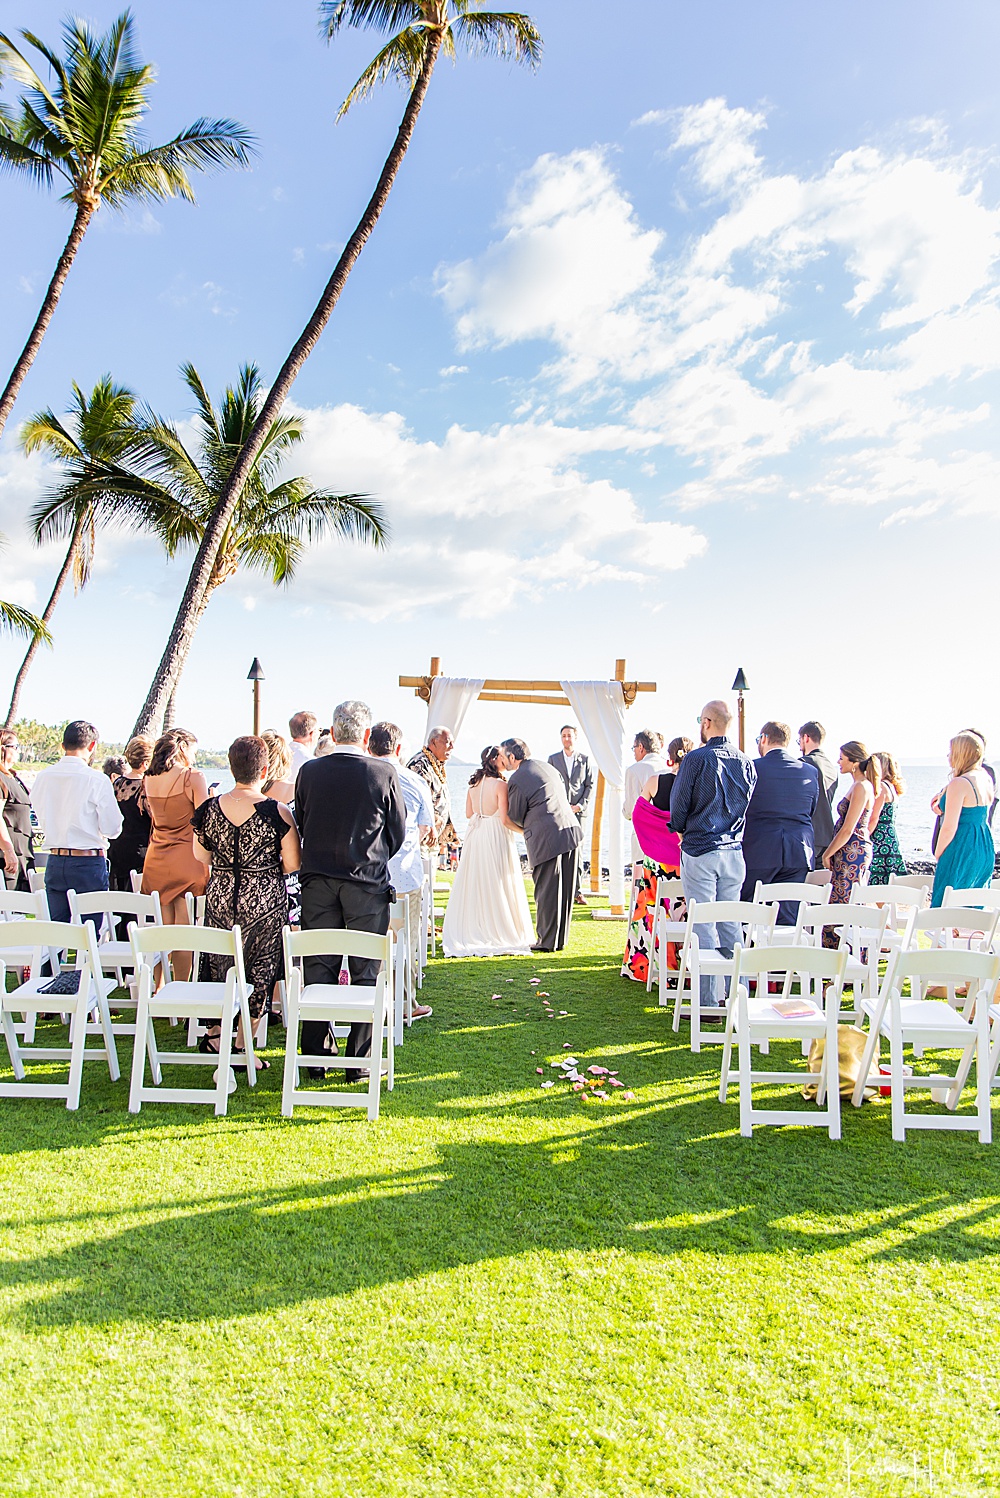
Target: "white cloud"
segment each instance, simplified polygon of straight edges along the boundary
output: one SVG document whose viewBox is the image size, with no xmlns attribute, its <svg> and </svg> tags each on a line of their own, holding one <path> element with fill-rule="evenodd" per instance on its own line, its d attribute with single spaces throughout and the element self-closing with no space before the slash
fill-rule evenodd
<svg viewBox="0 0 1000 1498">
<path fill-rule="evenodd" d="M 994 510 L 998 454 L 989 419 L 990 378 L 1000 369 L 1000 210 L 985 199 L 983 160 L 952 150 L 939 125 L 917 127 L 904 144 L 856 143 L 811 175 L 770 171 L 762 149 L 765 114 L 712 99 L 683 110 L 650 110 L 634 123 L 670 131 L 668 162 L 696 189 L 693 209 L 677 197 L 660 225 L 643 224 L 601 149 L 544 156 L 514 185 L 500 235 L 479 257 L 439 270 L 439 284 L 463 348 L 543 339 L 556 351 L 535 382 L 536 405 L 549 384 L 567 406 L 571 396 L 603 397 L 675 457 L 675 500 L 686 506 L 721 497 L 756 498 L 768 493 L 884 502 L 916 519 L 942 504 Z M 977 433 L 960 452 L 953 447 L 958 432 Z"/>
</svg>

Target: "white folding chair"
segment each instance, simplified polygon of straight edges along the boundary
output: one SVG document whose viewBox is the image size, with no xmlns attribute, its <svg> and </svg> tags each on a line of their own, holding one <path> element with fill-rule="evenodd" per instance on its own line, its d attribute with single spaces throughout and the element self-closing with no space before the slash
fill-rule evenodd
<svg viewBox="0 0 1000 1498">
<path fill-rule="evenodd" d="M 70 889 L 68 897 L 73 922 L 80 925 L 87 916 L 97 916 L 101 918 L 97 931 L 97 954 L 103 973 L 113 973 L 117 987 L 128 988 L 127 995 L 116 1000 L 116 1008 L 135 1010 L 137 998 L 127 986 L 127 975 L 135 971 L 131 941 L 117 939 L 118 918 L 127 918 L 129 930 L 132 925 L 163 927 L 159 894 L 146 895 L 107 891 L 80 894 Z M 135 1024 L 113 1024 L 113 1032 L 117 1035 L 135 1035 Z M 166 958 L 163 969 L 166 973 Z"/>
<path fill-rule="evenodd" d="M 389 930 L 393 943 L 393 988 L 394 992 L 393 1015 L 394 1043 L 397 1047 L 403 1044 L 404 1028 L 412 1025 L 412 982 L 410 973 L 411 929 L 410 905 L 405 895 L 395 900 L 390 907 L 390 925 Z"/>
<path fill-rule="evenodd" d="M 736 949 L 726 1027 L 719 1097 L 725 1103 L 731 1075 L 731 1059 L 734 1040 L 738 1051 L 740 1133 L 751 1138 L 754 1124 L 825 1126 L 831 1139 L 841 1138 L 838 1031 L 841 999 L 848 959 L 846 949 L 835 952 L 820 948 L 791 945 Z M 801 1085 L 813 1075 L 804 1071 L 755 1071 L 752 1066 L 752 1046 L 768 1051 L 771 1040 L 799 1040 L 805 1049 L 815 1039 L 824 1039 L 824 1055 L 816 1078 L 818 1111 L 759 1108 L 753 1105 L 753 1085 Z M 772 997 L 767 991 L 767 979 L 782 977 L 781 995 Z M 775 1005 L 788 1002 L 805 1012 L 785 1015 Z M 791 995 L 792 980 L 798 978 L 799 995 Z M 756 980 L 756 994 L 750 997 L 748 980 Z M 820 995 L 818 1001 L 810 996 L 813 990 Z"/>
<path fill-rule="evenodd" d="M 888 888 L 892 889 L 909 888 L 923 892 L 925 897 L 924 901 L 925 905 L 930 899 L 934 881 L 933 876 L 908 874 L 900 875 L 892 872 L 889 876 Z"/>
<path fill-rule="evenodd" d="M 885 955 L 909 942 L 913 918 L 926 908 L 929 897 L 928 882 L 919 876 L 891 876 L 887 885 L 855 885 L 851 893 L 851 903 L 885 907 L 888 911 L 888 919 L 881 949 Z"/>
<path fill-rule="evenodd" d="M 832 882 L 832 874 L 830 870 L 821 868 L 812 870 L 806 874 L 805 883 L 809 885 L 821 886 L 830 885 Z"/>
<path fill-rule="evenodd" d="M 675 878 L 665 878 L 657 880 L 657 899 L 647 971 L 646 987 L 647 993 L 651 991 L 654 977 L 658 978 L 659 995 L 658 1002 L 661 1008 L 669 1005 L 669 992 L 667 984 L 670 973 L 665 958 L 667 943 L 682 944 L 687 933 L 686 921 L 674 919 L 671 914 L 674 902 L 684 898 L 682 881 Z M 660 961 L 660 952 L 664 953 L 664 962 Z"/>
<path fill-rule="evenodd" d="M 1000 1003 L 992 1003 L 988 1009 L 990 1032 L 990 1045 L 988 1059 L 987 1072 L 990 1088 L 1000 1087 L 1000 1079 L 997 1074 L 1000 1070 Z M 967 1051 L 963 1055 L 952 1087 L 948 1094 L 947 1105 L 952 1111 L 956 1108 L 962 1092 L 966 1084 L 973 1057 L 972 1053 Z"/>
<path fill-rule="evenodd" d="M 918 912 L 914 920 L 909 948 L 917 949 L 922 935 L 933 949 L 961 949 L 977 952 L 993 951 L 996 941 L 1000 909 L 942 905 L 928 910 Z M 970 1015 L 975 996 L 973 992 L 963 993 L 958 991 L 959 986 L 949 980 L 945 985 L 947 1001 L 954 1007 L 962 1010 L 966 1017 Z M 917 975 L 910 996 L 916 998 L 924 998 L 922 982 Z"/>
<path fill-rule="evenodd" d="M 771 905 L 794 901 L 804 902 L 808 905 L 828 904 L 831 890 L 830 882 L 818 883 L 807 878 L 805 882 L 766 883 L 758 879 L 753 898 L 754 903 Z"/>
<path fill-rule="evenodd" d="M 0 924 L 13 922 L 19 925 L 38 920 L 49 921 L 49 912 L 44 887 L 30 893 L 0 889 Z M 30 931 L 24 931 L 22 947 L 10 947 L 3 955 L 7 968 L 31 969 L 35 949 Z M 48 968 L 52 977 L 61 970 L 60 953 L 55 949 L 43 949 L 42 965 Z M 36 1017 L 33 1011 L 25 1014 L 23 1026 L 19 1027 L 23 1038 L 29 1042 L 33 1039 Z M 31 976 L 39 976 L 32 969 Z M 54 1010 L 59 1005 L 51 1005 Z"/>
<path fill-rule="evenodd" d="M 284 935 L 286 979 L 286 1046 L 283 1077 L 282 1114 L 291 1118 L 295 1106 L 366 1107 L 370 1122 L 378 1118 L 382 1076 L 391 1092 L 394 1085 L 394 1055 L 393 936 L 332 928 L 297 931 L 286 928 Z M 371 1024 L 372 1028 L 371 1056 L 343 1054 L 339 1056 L 302 1054 L 299 1049 L 299 1027 L 304 1020 L 332 1022 L 337 1037 L 347 1036 L 351 1024 Z M 305 984 L 297 959 L 338 954 L 380 961 L 381 967 L 374 986 L 332 983 Z M 299 1089 L 300 1067 L 331 1067 L 369 1070 L 367 1094 Z"/>
<path fill-rule="evenodd" d="M 206 895 L 195 896 L 190 892 L 186 892 L 184 896 L 189 925 L 203 925 L 205 920 L 206 900 Z"/>
<path fill-rule="evenodd" d="M 702 902 L 690 901 L 686 929 L 679 964 L 673 1014 L 673 1031 L 678 1032 L 682 1015 L 689 1015 L 691 1024 L 690 1044 L 692 1052 L 699 1052 L 703 1043 L 723 1044 L 722 1033 L 703 1035 L 702 1018 L 722 1019 L 726 1008 L 702 1005 L 700 995 L 701 977 L 716 977 L 721 983 L 734 972 L 735 954 L 731 959 L 715 949 L 701 950 L 700 940 L 694 929 L 695 925 L 735 924 L 743 934 L 736 945 L 769 945 L 773 940 L 777 908 L 739 901 L 725 902 Z M 685 1002 L 685 978 L 689 981 L 688 997 Z"/>
<path fill-rule="evenodd" d="M 993 910 L 1000 910 L 1000 887 L 972 888 L 955 888 L 949 885 L 945 890 L 941 907 L 966 907 Z"/>
<path fill-rule="evenodd" d="M 824 929 L 835 929 L 838 939 L 838 948 L 848 953 L 845 981 L 852 989 L 852 1007 L 844 1012 L 840 1018 L 855 1020 L 860 1012 L 860 999 L 876 999 L 879 989 L 879 963 L 885 941 L 889 915 L 889 906 L 853 904 L 830 904 L 801 909 L 798 927 L 802 943 L 821 948 Z"/>
<path fill-rule="evenodd" d="M 132 870 L 130 873 L 130 880 L 133 894 L 137 894 L 141 893 L 142 874 L 142 870 Z"/>
<path fill-rule="evenodd" d="M 975 952 L 961 947 L 927 950 L 900 950 L 894 954 L 877 1002 L 864 1006 L 869 1029 L 863 1060 L 851 1102 L 860 1106 L 869 1069 L 882 1035 L 889 1040 L 892 1134 L 893 1140 L 904 1141 L 907 1128 L 963 1130 L 976 1130 L 981 1143 L 991 1142 L 990 1085 L 990 1013 L 1000 981 L 1000 957 L 990 952 Z M 926 1048 L 963 1051 L 957 1074 L 904 1074 L 903 1051 L 909 1043 L 921 1056 Z M 926 983 L 969 984 L 974 1014 L 968 1020 L 943 999 L 902 998 L 902 988 L 908 978 L 912 992 L 920 993 Z M 945 1091 L 948 1105 L 947 1113 L 911 1113 L 905 1107 L 906 1089 Z M 976 1110 L 972 1116 L 954 1114 L 974 1057 L 977 1065 Z"/>
<path fill-rule="evenodd" d="M 0 1096 L 63 1099 L 68 1110 L 78 1109 L 84 1060 L 106 1060 L 112 1082 L 119 1079 L 120 1071 L 107 1000 L 112 981 L 101 976 L 93 926 L 36 920 L 31 927 L 35 942 L 30 963 L 32 976 L 8 993 L 6 987 L 6 959 L 13 951 L 19 958 L 23 936 L 12 923 L 0 924 L 0 1018 L 15 1080 L 0 1083 Z M 33 1036 L 34 1018 L 57 1009 L 67 1016 L 69 1047 L 43 1047 L 20 1043 L 13 1018 L 15 1012 L 31 1016 Z M 50 948 L 75 951 L 75 971 L 79 973 L 77 992 L 51 995 L 39 991 L 52 980 L 40 973 L 43 950 Z M 27 1080 L 24 1061 L 69 1061 L 69 1071 L 66 1083 L 38 1083 Z M 100 1034 L 104 1044 L 99 1048 L 86 1046 L 87 1035 Z"/>
<path fill-rule="evenodd" d="M 176 925 L 129 928 L 138 982 L 138 998 L 129 1105 L 129 1112 L 138 1113 L 143 1102 L 214 1103 L 216 1116 L 226 1115 L 232 1067 L 245 1066 L 250 1087 L 256 1085 L 256 1061 L 240 928 L 222 929 Z M 161 1050 L 157 1042 L 153 1020 L 177 1016 L 220 1026 L 219 1051 L 200 1052 Z M 233 963 L 223 982 L 174 980 L 169 972 L 169 957 L 174 951 L 192 952 L 195 960 L 203 953 L 231 958 Z M 162 1085 L 163 1065 L 215 1066 L 215 1086 L 211 1088 L 169 1088 Z M 154 994 L 153 968 L 158 960 L 168 961 L 167 982 Z M 245 1049 L 241 1052 L 233 1051 L 233 1026 L 241 1019 Z M 148 1056 L 153 1086 L 145 1085 L 145 1063 Z"/>
<path fill-rule="evenodd" d="M 437 931 L 436 921 L 440 918 L 443 922 L 444 908 L 436 905 L 436 889 L 437 855 L 436 850 L 431 854 L 421 855 L 424 872 L 424 883 L 422 893 L 422 918 L 426 935 L 424 940 L 425 960 L 436 957 Z"/>
</svg>

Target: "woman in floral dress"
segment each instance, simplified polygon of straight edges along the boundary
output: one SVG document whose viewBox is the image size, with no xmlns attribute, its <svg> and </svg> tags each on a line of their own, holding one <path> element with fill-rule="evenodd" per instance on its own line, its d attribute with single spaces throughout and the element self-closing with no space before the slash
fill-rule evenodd
<svg viewBox="0 0 1000 1498">
<path fill-rule="evenodd" d="M 839 773 L 852 775 L 853 783 L 850 793 L 840 801 L 833 839 L 823 854 L 822 865 L 832 873 L 830 904 L 849 904 L 855 884 L 866 883 L 872 855 L 872 845 L 869 827 L 872 810 L 881 788 L 881 769 L 878 761 L 859 741 L 850 741 L 840 747 Z M 835 949 L 839 943 L 839 931 L 833 927 L 824 929 L 823 945 Z"/>
<path fill-rule="evenodd" d="M 873 756 L 880 764 L 882 774 L 881 789 L 875 800 L 870 821 L 872 849 L 869 883 L 873 885 L 887 885 L 892 874 L 906 875 L 907 868 L 900 849 L 895 824 L 895 805 L 897 798 L 905 793 L 905 785 L 894 757 L 889 752 L 876 752 Z"/>
<path fill-rule="evenodd" d="M 643 984 L 647 983 L 658 899 L 658 888 L 660 879 L 679 879 L 679 867 L 667 866 L 645 858 L 637 861 L 633 873 L 633 883 L 627 940 L 621 971 L 622 976 Z M 690 739 L 677 737 L 667 747 L 668 771 L 649 778 L 639 794 L 662 811 L 669 811 L 670 795 L 680 761 L 694 745 Z M 671 919 L 683 919 L 683 900 L 681 896 L 671 910 Z M 668 966 L 677 967 L 677 956 L 672 944 L 668 944 Z"/>
</svg>

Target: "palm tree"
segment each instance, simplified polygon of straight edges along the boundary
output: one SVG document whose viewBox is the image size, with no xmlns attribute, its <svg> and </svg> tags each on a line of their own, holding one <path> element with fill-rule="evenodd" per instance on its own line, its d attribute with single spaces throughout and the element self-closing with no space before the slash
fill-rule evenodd
<svg viewBox="0 0 1000 1498">
<path fill-rule="evenodd" d="M 254 139 L 244 127 L 229 119 L 200 119 L 161 146 L 150 146 L 139 133 L 155 72 L 138 59 L 131 15 L 125 11 L 100 38 L 81 20 L 68 21 L 64 28 L 65 58 L 61 59 L 30 31 L 19 34 L 43 59 L 52 82 L 46 82 L 9 37 L 0 32 L 0 64 L 24 89 L 16 117 L 8 111 L 0 124 L 0 167 L 48 187 L 59 176 L 68 184 L 63 200 L 74 205 L 73 223 L 33 327 L 0 398 L 0 435 L 53 315 L 69 271 L 88 226 L 103 202 L 120 211 L 134 204 L 178 197 L 195 201 L 187 171 L 249 163 Z"/>
<path fill-rule="evenodd" d="M 541 37 L 528 17 L 518 12 L 483 12 L 484 0 L 321 0 L 322 30 L 329 41 L 345 27 L 370 27 L 391 37 L 358 80 L 341 107 L 339 117 L 383 82 L 393 78 L 409 89 L 409 95 L 398 131 L 366 209 L 336 264 L 313 313 L 282 366 L 236 459 L 208 520 L 165 648 L 135 729 L 144 733 L 159 726 L 181 662 L 186 656 L 219 548 L 261 448 L 301 369 L 326 326 L 353 267 L 379 219 L 411 139 L 439 54 L 454 57 L 459 45 L 472 52 L 497 55 L 536 66 L 541 56 Z"/>
<path fill-rule="evenodd" d="M 280 476 L 289 452 L 303 439 L 302 419 L 278 413 L 269 429 L 217 549 L 209 580 L 194 617 L 191 638 L 215 590 L 243 567 L 266 574 L 275 585 L 289 583 L 309 545 L 330 534 L 384 548 L 389 532 L 380 504 L 363 496 L 312 489 L 309 478 Z M 200 543 L 234 463 L 258 420 L 264 397 L 257 367 L 244 365 L 234 386 L 227 387 L 220 406 L 216 409 L 194 365 L 186 364 L 181 372 L 195 399 L 198 434 L 198 454 L 190 452 L 174 425 L 152 415 L 140 426 L 136 460 L 149 488 L 131 487 L 122 493 L 122 517 L 130 512 L 134 526 L 153 525 L 171 558 L 184 546 Z M 186 650 L 174 678 L 175 687 L 186 660 Z"/>
<path fill-rule="evenodd" d="M 22 607 L 0 599 L 0 631 L 46 643 L 51 643 L 51 637 L 44 622 Z M 5 545 L 5 538 L 0 535 L 0 549 Z"/>
<path fill-rule="evenodd" d="M 48 626 L 67 579 L 72 575 L 77 592 L 87 584 L 92 568 L 98 522 L 112 522 L 121 516 L 122 495 L 144 493 L 151 502 L 156 496 L 154 488 L 129 466 L 129 457 L 137 441 L 135 418 L 137 399 L 130 390 L 114 384 L 106 374 L 95 386 L 89 398 L 75 383 L 68 425 L 48 409 L 34 415 L 21 429 L 21 443 L 25 453 L 44 451 L 62 465 L 62 478 L 35 507 L 32 516 L 34 538 L 38 544 L 68 538 L 67 548 L 41 619 L 42 631 L 35 631 L 14 682 L 5 728 L 9 728 L 16 718 L 24 683 L 42 639 L 48 640 Z"/>
</svg>

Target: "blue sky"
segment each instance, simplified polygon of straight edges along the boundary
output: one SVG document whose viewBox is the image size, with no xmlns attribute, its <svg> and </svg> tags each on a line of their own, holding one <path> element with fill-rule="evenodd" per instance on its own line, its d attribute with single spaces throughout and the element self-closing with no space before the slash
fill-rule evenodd
<svg viewBox="0 0 1000 1498">
<path fill-rule="evenodd" d="M 439 70 L 390 205 L 294 395 L 309 421 L 297 468 L 324 485 L 377 493 L 391 516 L 395 543 L 383 558 L 336 546 L 317 547 L 288 591 L 237 577 L 211 603 L 180 691 L 180 718 L 213 745 L 246 728 L 250 658 L 263 660 L 267 721 L 357 694 L 419 736 L 421 707 L 394 683 L 438 654 L 452 674 L 601 677 L 625 654 L 631 674 L 660 683 L 641 715 L 670 735 L 689 730 L 704 698 L 724 692 L 741 664 L 750 679 L 749 719 L 821 717 L 835 740 L 857 738 L 913 756 L 933 755 L 969 720 L 1000 736 L 1000 716 L 982 682 L 998 646 L 991 561 L 997 540 L 997 370 L 1000 363 L 997 51 L 1000 15 L 992 3 L 710 5 L 543 0 L 531 10 L 547 47 L 537 75 L 467 58 Z M 134 6 L 143 53 L 159 70 L 148 129 L 161 139 L 198 114 L 232 114 L 258 133 L 262 149 L 252 171 L 199 180 L 197 209 L 174 203 L 122 221 L 103 211 L 87 240 L 0 451 L 1 595 L 40 605 L 57 558 L 26 543 L 23 514 L 52 475 L 17 452 L 15 421 L 110 372 L 167 415 L 187 414 L 177 366 L 190 358 L 215 391 L 248 359 L 270 377 L 301 327 L 374 182 L 403 105 L 391 88 L 335 126 L 335 109 L 377 44 L 361 34 L 322 44 L 312 3 L 214 0 L 140 3 Z M 145 545 L 108 535 L 89 589 L 59 606 L 55 650 L 38 661 L 23 702 L 32 717 L 93 716 L 108 737 L 127 733 L 168 629 L 185 574 Z M 0 182 L 0 359 L 14 361 L 69 224 L 64 206 L 7 178 Z M 563 713 L 480 706 L 459 745 L 468 754 L 506 730 L 549 748 Z M 3 27 L 56 36 L 64 4 L 0 5 Z M 19 653 L 3 643 L 0 664 L 8 681 Z M 103 28 L 115 9 L 86 11 Z"/>
</svg>

